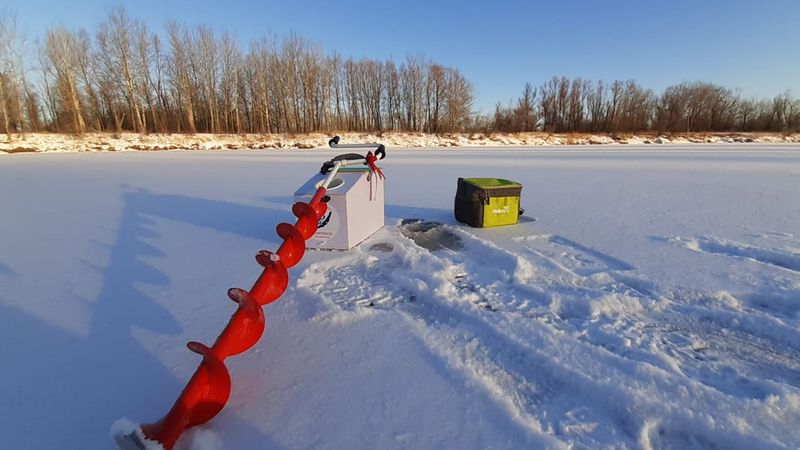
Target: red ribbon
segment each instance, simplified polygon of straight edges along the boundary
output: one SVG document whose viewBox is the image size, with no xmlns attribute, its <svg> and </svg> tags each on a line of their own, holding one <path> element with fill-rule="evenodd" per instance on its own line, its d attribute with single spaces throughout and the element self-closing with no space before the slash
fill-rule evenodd
<svg viewBox="0 0 800 450">
<path fill-rule="evenodd" d="M 378 174 L 378 176 L 385 180 L 386 178 L 381 169 L 376 166 L 375 163 L 378 159 L 377 157 L 373 155 L 371 151 L 366 154 L 366 162 L 372 171 Z"/>
</svg>

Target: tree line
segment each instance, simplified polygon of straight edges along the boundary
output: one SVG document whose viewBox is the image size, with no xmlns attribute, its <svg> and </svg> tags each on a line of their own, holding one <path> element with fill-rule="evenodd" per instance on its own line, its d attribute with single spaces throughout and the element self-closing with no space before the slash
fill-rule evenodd
<svg viewBox="0 0 800 450">
<path fill-rule="evenodd" d="M 579 78 L 554 77 L 537 88 L 527 83 L 516 102 L 508 106 L 496 105 L 494 115 L 487 126 L 493 130 L 506 132 L 543 131 L 559 133 L 575 132 L 598 133 L 626 133 L 648 131 L 676 133 L 681 132 L 786 131 L 800 132 L 800 99 L 793 99 L 789 92 L 781 94 L 770 100 L 744 99 L 730 89 L 706 82 L 687 82 L 668 87 L 660 96 L 641 86 L 633 80 L 595 83 Z"/>
<path fill-rule="evenodd" d="M 52 27 L 34 45 L 19 34 L 16 14 L 0 12 L 0 132 L 50 131 L 81 134 L 89 131 L 155 133 L 305 133 L 317 131 L 400 131 L 436 133 L 472 131 L 522 132 L 527 131 L 615 133 L 654 130 L 663 132 L 738 131 L 800 131 L 800 102 L 786 93 L 769 100 L 742 99 L 732 90 L 709 83 L 685 83 L 667 88 L 660 96 L 631 80 L 608 83 L 555 77 L 538 87 L 526 84 L 519 99 L 505 107 L 498 103 L 493 114 L 481 116 L 473 111 L 474 87 L 458 69 L 439 65 L 420 55 L 409 55 L 402 61 L 344 58 L 340 54 L 324 55 L 320 45 L 294 33 L 281 37 L 270 34 L 249 43 L 246 49 L 228 33 L 218 34 L 205 25 L 190 29 L 173 20 L 166 21 L 163 38 L 140 21 L 130 17 L 123 7 L 117 7 L 92 31 Z"/>
<path fill-rule="evenodd" d="M 27 67 L 24 55 L 25 42 L 18 35 L 15 15 L 0 16 L 0 111 L 2 131 L 46 130 L 81 134 L 88 131 L 243 133 L 302 133 L 333 130 L 354 131 L 398 130 L 434 133 L 464 130 L 471 118 L 474 88 L 459 70 L 431 62 L 421 55 L 410 55 L 402 62 L 345 58 L 338 54 L 324 55 L 319 44 L 293 33 L 281 38 L 270 34 L 251 42 L 246 50 L 228 33 L 217 34 L 205 25 L 190 29 L 173 20 L 166 21 L 164 40 L 140 21 L 131 18 L 123 7 L 114 8 L 92 34 L 85 30 L 73 31 L 61 26 L 49 29 L 44 40 L 37 43 L 38 68 Z M 38 83 L 31 81 L 31 72 L 37 74 Z"/>
</svg>

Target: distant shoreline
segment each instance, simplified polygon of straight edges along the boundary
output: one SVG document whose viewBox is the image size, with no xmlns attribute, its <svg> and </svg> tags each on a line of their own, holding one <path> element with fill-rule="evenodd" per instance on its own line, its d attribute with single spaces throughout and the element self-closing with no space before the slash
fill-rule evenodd
<svg viewBox="0 0 800 450">
<path fill-rule="evenodd" d="M 333 132 L 329 134 L 318 133 L 306 134 L 273 134 L 269 135 L 253 134 L 185 134 L 87 133 L 81 137 L 69 134 L 39 133 L 12 134 L 10 142 L 7 135 L 0 138 L 0 154 L 41 153 L 111 152 L 132 151 L 254 149 L 303 149 L 328 148 L 328 140 L 335 135 L 340 135 L 344 143 L 368 143 L 379 142 L 391 148 L 499 147 L 518 146 L 605 145 L 648 145 L 711 143 L 800 143 L 800 133 L 770 133 L 764 132 L 744 133 L 740 132 L 720 133 L 683 133 L 661 134 L 655 133 L 607 134 L 583 134 L 579 133 L 557 134 L 539 132 L 521 133 L 453 133 L 437 134 L 393 132 L 375 133 Z"/>
</svg>

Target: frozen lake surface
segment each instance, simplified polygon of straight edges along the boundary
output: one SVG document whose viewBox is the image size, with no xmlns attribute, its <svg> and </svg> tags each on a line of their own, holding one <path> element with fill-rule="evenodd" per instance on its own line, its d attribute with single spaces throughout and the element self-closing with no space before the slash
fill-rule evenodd
<svg viewBox="0 0 800 450">
<path fill-rule="evenodd" d="M 776 449 L 800 447 L 800 152 L 800 145 L 726 145 L 524 148 L 388 149 L 385 170 L 386 227 L 350 252 L 310 252 L 290 272 L 290 286 L 281 299 L 265 307 L 266 332 L 254 349 L 226 360 L 234 386 L 230 401 L 217 418 L 183 436 L 176 448 L 211 449 L 599 448 Z M 250 288 L 261 270 L 252 257 L 258 249 L 276 250 L 281 242 L 273 230 L 280 221 L 294 223 L 291 194 L 337 153 L 336 149 L 276 151 L 191 151 L 12 155 L 0 159 L 0 431 L 7 449 L 114 449 L 108 430 L 119 417 L 147 424 L 165 415 L 200 362 L 184 345 L 191 340 L 212 344 L 236 308 L 224 295 L 229 287 Z M 499 177 L 521 182 L 524 214 L 518 226 L 472 229 L 454 221 L 453 202 L 458 177 Z M 443 224 L 430 230 L 401 224 L 406 218 Z"/>
</svg>

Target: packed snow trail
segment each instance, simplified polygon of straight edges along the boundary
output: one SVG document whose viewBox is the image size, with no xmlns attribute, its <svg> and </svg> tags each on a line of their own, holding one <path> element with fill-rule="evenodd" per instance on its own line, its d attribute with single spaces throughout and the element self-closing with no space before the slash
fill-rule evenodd
<svg viewBox="0 0 800 450">
<path fill-rule="evenodd" d="M 518 236 L 505 247 L 479 238 L 463 227 L 405 220 L 396 227 L 387 227 L 347 255 L 311 265 L 301 276 L 297 285 L 327 304 L 313 320 L 341 323 L 367 319 L 375 314 L 395 314 L 404 319 L 427 346 L 470 386 L 497 402 L 514 422 L 545 448 L 599 448 L 612 441 L 619 448 L 782 448 L 796 437 L 796 424 L 800 419 L 800 333 L 772 319 L 740 313 L 730 294 L 692 293 L 677 287 L 659 285 L 627 273 L 635 268 L 621 260 L 561 236 L 545 235 Z M 714 418 L 704 411 L 723 411 Z M 766 429 L 771 439 L 760 437 Z"/>
</svg>

